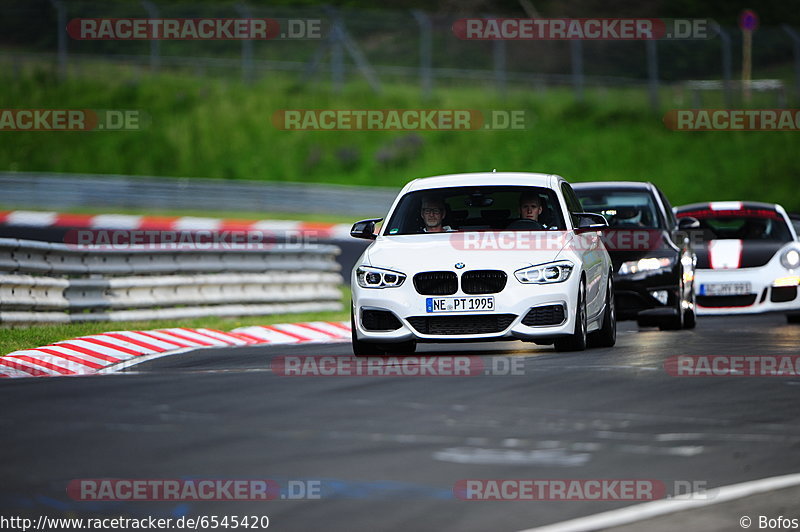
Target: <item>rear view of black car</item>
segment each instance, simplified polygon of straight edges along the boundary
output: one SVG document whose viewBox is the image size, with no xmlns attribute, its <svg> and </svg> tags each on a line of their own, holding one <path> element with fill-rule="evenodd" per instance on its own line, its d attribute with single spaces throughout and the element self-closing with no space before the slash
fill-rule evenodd
<svg viewBox="0 0 800 532">
<path fill-rule="evenodd" d="M 698 222 L 691 218 L 677 220 L 667 199 L 654 184 L 642 182 L 595 182 L 574 184 L 574 189 L 581 201 L 585 211 L 599 213 L 606 217 L 610 227 L 603 231 L 604 241 L 613 262 L 617 312 L 619 319 L 636 320 L 640 326 L 658 326 L 661 330 L 691 328 L 696 325 L 694 290 L 694 272 L 696 258 L 687 235 L 688 230 L 696 227 Z"/>
</svg>

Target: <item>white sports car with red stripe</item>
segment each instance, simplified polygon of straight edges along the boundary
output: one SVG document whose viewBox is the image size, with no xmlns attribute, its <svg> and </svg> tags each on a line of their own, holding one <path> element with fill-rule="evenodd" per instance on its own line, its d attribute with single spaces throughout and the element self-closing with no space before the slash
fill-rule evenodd
<svg viewBox="0 0 800 532">
<path fill-rule="evenodd" d="M 756 202 L 726 201 L 686 205 L 676 208 L 676 217 L 695 217 L 701 224 L 694 237 L 697 262 L 695 273 L 697 314 L 748 314 L 774 311 L 787 313 L 789 322 L 800 323 L 800 299 L 797 294 L 800 283 L 800 241 L 788 215 L 780 205 Z"/>
</svg>

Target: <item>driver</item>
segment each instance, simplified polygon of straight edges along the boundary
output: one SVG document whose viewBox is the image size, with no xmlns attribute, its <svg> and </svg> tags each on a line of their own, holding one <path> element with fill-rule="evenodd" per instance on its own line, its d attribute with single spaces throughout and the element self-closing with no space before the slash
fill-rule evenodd
<svg viewBox="0 0 800 532">
<path fill-rule="evenodd" d="M 533 193 L 521 193 L 519 201 L 519 206 L 520 218 L 527 219 L 539 222 L 539 217 L 542 212 L 541 200 L 537 194 Z"/>
<path fill-rule="evenodd" d="M 446 211 L 446 206 L 443 200 L 432 196 L 426 196 L 422 198 L 420 214 L 424 223 L 423 232 L 451 232 L 455 230 L 449 226 L 443 226 L 442 224 Z"/>
<path fill-rule="evenodd" d="M 530 220 L 537 223 L 542 226 L 543 229 L 550 229 L 547 225 L 540 221 L 539 218 L 543 210 L 542 201 L 538 194 L 530 192 L 524 192 L 520 194 L 519 203 L 519 215 L 521 220 Z"/>
</svg>

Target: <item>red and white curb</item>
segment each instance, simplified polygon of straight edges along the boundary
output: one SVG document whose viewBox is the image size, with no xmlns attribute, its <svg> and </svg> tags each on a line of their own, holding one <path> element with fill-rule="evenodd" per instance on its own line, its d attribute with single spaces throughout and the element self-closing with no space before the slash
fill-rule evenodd
<svg viewBox="0 0 800 532">
<path fill-rule="evenodd" d="M 350 340 L 350 322 L 316 322 L 241 327 L 228 332 L 205 328 L 175 328 L 141 331 L 117 331 L 70 339 L 31 349 L 16 351 L 0 358 L 0 378 L 67 376 L 112 373 L 143 361 L 202 348 L 269 344 L 280 345 L 285 344 L 345 342 Z"/>
<path fill-rule="evenodd" d="M 320 223 L 285 220 L 262 220 L 258 221 L 196 217 L 176 217 L 104 214 L 97 215 L 34 211 L 14 210 L 16 211 L 0 211 L 0 224 L 15 226 L 42 227 L 55 227 L 81 229 L 126 230 L 169 231 L 210 231 L 214 232 L 235 231 L 257 231 L 275 233 L 287 232 L 311 236 L 322 239 L 348 239 L 351 227 L 347 224 Z"/>
</svg>

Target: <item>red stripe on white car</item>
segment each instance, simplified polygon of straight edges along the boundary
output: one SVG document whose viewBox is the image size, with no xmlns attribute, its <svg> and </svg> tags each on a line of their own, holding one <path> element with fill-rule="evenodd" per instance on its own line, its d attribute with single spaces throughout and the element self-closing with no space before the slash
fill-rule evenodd
<svg viewBox="0 0 800 532">
<path fill-rule="evenodd" d="M 710 269 L 738 269 L 741 263 L 743 244 L 742 240 L 711 240 L 708 245 Z"/>
<path fill-rule="evenodd" d="M 0 378 L 76 375 L 81 375 L 113 371 L 116 366 L 130 366 L 140 357 L 150 358 L 183 352 L 187 350 L 221 346 L 236 346 L 264 344 L 324 343 L 342 341 L 349 338 L 350 333 L 349 322 L 316 322 L 242 327 L 229 332 L 206 328 L 178 328 L 143 331 L 118 331 L 71 339 L 32 349 L 16 351 L 0 358 Z"/>
</svg>

